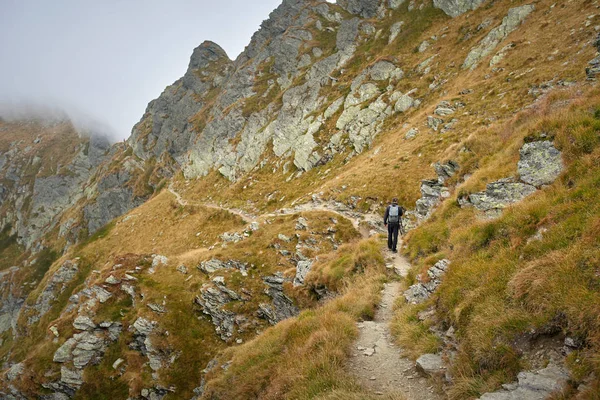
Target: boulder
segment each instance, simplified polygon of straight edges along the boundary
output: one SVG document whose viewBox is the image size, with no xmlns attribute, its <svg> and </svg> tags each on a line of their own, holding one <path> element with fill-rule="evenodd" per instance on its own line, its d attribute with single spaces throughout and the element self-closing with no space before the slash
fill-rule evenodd
<svg viewBox="0 0 600 400">
<path fill-rule="evenodd" d="M 403 95 L 399 97 L 394 106 L 394 111 L 397 112 L 401 112 L 403 113 L 407 111 L 412 107 L 414 106 L 414 102 L 413 98 L 408 95 Z"/>
<path fill-rule="evenodd" d="M 89 317 L 85 316 L 79 316 L 74 320 L 73 325 L 75 329 L 84 331 L 87 330 L 93 330 L 96 328 L 96 324 Z"/>
<path fill-rule="evenodd" d="M 551 141 L 539 141 L 535 142 L 527 143 L 520 149 L 520 160 L 518 163 L 518 173 L 522 181 L 533 186 L 538 187 L 552 183 L 560 174 L 563 171 L 564 167 L 560 151 L 556 149 Z"/>
<path fill-rule="evenodd" d="M 234 334 L 235 313 L 224 309 L 225 305 L 234 301 L 242 300 L 238 294 L 222 285 L 210 285 L 204 284 L 201 290 L 201 294 L 195 298 L 195 303 L 202 307 L 202 312 L 210 317 L 217 333 L 224 341 L 230 340 Z"/>
<path fill-rule="evenodd" d="M 390 27 L 390 35 L 388 40 L 388 44 L 391 44 L 397 37 L 400 33 L 404 24 L 404 21 L 399 21 L 395 23 Z"/>
<path fill-rule="evenodd" d="M 417 370 L 425 374 L 430 376 L 437 375 L 444 375 L 446 368 L 443 361 L 441 356 L 437 354 L 425 354 L 416 359 L 416 366 Z"/>
</svg>

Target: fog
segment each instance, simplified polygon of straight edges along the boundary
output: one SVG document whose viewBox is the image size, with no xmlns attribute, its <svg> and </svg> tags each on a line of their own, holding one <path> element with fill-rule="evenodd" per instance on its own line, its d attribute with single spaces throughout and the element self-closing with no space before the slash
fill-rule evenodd
<svg viewBox="0 0 600 400">
<path fill-rule="evenodd" d="M 110 135 L 114 141 L 126 139 L 135 123 L 139 121 L 149 101 L 157 97 L 166 87 L 184 74 L 193 49 L 205 40 L 212 40 L 225 49 L 231 59 L 235 59 L 248 43 L 252 35 L 272 10 L 278 6 L 281 0 L 243 1 L 173 0 L 169 1 L 147 0 L 0 0 L 0 117 L 12 119 L 34 114 L 58 118 L 66 113 L 78 125 Z"/>
</svg>

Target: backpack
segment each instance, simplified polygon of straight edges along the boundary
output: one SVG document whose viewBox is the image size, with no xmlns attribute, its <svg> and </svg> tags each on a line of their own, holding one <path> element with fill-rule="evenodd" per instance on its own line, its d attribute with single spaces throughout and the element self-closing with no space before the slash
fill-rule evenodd
<svg viewBox="0 0 600 400">
<path fill-rule="evenodd" d="M 389 210 L 388 221 L 390 223 L 399 223 L 400 221 L 401 210 L 399 206 L 397 205 L 392 205 Z"/>
</svg>

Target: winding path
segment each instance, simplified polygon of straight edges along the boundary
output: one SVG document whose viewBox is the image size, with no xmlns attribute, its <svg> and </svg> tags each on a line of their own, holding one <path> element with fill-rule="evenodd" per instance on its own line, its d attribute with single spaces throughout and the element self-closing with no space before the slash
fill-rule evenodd
<svg viewBox="0 0 600 400">
<path fill-rule="evenodd" d="M 377 395 L 389 394 L 412 400 L 441 400 L 445 398 L 437 393 L 427 379 L 423 377 L 416 371 L 414 362 L 402 356 L 399 348 L 393 343 L 389 327 L 393 314 L 394 304 L 400 292 L 400 282 L 386 283 L 382 293 L 381 301 L 373 321 L 365 321 L 358 324 L 360 334 L 351 357 L 348 363 L 348 369 L 357 379 L 363 388 Z M 400 255 L 390 253 L 392 255 L 387 267 L 394 270 L 399 275 L 405 277 L 410 267 L 406 259 Z"/>
</svg>

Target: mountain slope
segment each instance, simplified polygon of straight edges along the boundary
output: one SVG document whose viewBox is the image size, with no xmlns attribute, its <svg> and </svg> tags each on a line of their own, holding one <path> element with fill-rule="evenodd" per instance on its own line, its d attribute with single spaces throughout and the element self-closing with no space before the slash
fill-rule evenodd
<svg viewBox="0 0 600 400">
<path fill-rule="evenodd" d="M 369 396 L 343 368 L 359 321 L 373 317 L 381 284 L 386 278 L 380 216 L 387 201 L 396 195 L 409 211 L 407 250 L 416 267 L 403 284 L 430 299 L 420 305 L 400 308 L 394 330 L 405 351 L 412 356 L 443 349 L 451 375 L 444 389 L 452 398 L 475 398 L 513 380 L 520 370 L 540 367 L 519 346 L 529 328 L 539 329 L 557 313 L 567 315 L 560 335 L 575 333 L 585 338 L 585 368 L 570 364 L 573 383 L 585 383 L 580 396 L 595 389 L 596 310 L 575 301 L 568 308 L 556 305 L 568 298 L 595 299 L 597 289 L 593 284 L 595 208 L 580 206 L 595 201 L 597 159 L 597 94 L 593 71 L 584 68 L 596 56 L 593 2 L 445 1 L 403 1 L 351 0 L 334 3 L 287 0 L 271 14 L 237 60 L 231 60 L 217 44 L 206 42 L 194 50 L 186 74 L 151 102 L 126 143 L 115 145 L 80 184 L 78 194 L 53 217 L 54 229 L 36 232 L 44 245 L 22 258 L 7 229 L 2 236 L 2 254 L 14 254 L 14 267 L 1 275 L 3 306 L 0 320 L 15 322 L 2 336 L 0 351 L 6 370 L 1 391 L 16 398 L 193 398 L 365 398 Z M 544 277 L 544 266 L 558 266 L 544 255 L 549 248 L 561 259 L 574 260 L 590 283 L 584 292 L 564 291 L 562 280 Z M 425 272 L 444 257 L 451 260 L 446 279 Z M 35 257 L 45 265 L 33 279 L 19 277 Z M 526 241 L 540 226 L 552 232 L 552 241 L 530 242 Z M 455 342 L 446 343 L 428 329 L 445 332 L 451 326 L 458 331 Z M 568 227 L 550 227 L 553 215 L 574 219 Z M 549 308 L 536 306 L 542 293 L 548 293 Z M 420 321 L 418 313 L 427 309 L 433 317 Z"/>
</svg>

